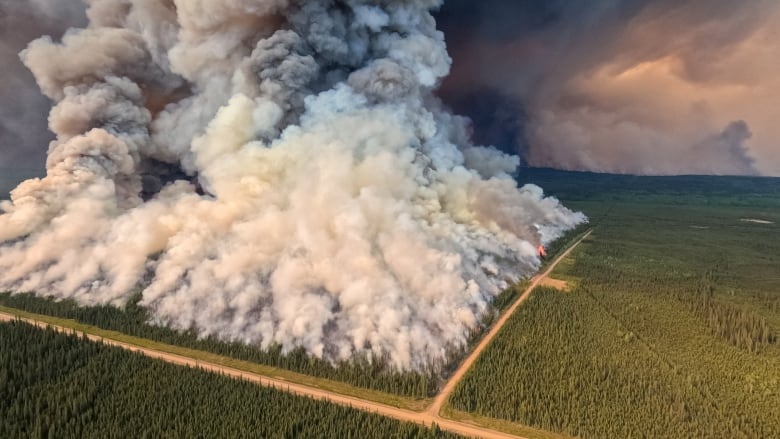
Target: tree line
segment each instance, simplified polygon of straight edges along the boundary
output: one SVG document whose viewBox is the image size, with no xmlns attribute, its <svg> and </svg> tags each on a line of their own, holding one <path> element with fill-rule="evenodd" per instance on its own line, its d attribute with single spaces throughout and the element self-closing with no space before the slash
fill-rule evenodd
<svg viewBox="0 0 780 439">
<path fill-rule="evenodd" d="M 288 393 L 196 369 L 177 366 L 80 337 L 60 333 L 18 321 L 0 324 L 0 438 L 163 438 L 167 437 L 208 438 L 214 437 L 255 438 L 457 438 L 436 428 L 428 428 Z"/>
<path fill-rule="evenodd" d="M 664 360 L 637 339 L 637 335 L 625 329 L 603 312 L 597 301 L 586 292 L 571 294 L 548 288 L 539 288 L 508 322 L 457 387 L 450 399 L 450 406 L 457 410 L 584 438 L 623 437 L 656 437 L 679 438 L 704 437 L 780 437 L 780 420 L 777 407 L 760 410 L 752 394 L 730 394 L 731 401 L 717 400 L 724 383 L 712 382 L 703 375 L 691 374 Z M 765 403 L 772 399 L 771 395 L 758 395 Z"/>
<path fill-rule="evenodd" d="M 28 294 L 13 295 L 4 292 L 0 296 L 0 305 L 18 309 L 33 313 L 76 320 L 81 323 L 163 343 L 204 351 L 236 359 L 277 367 L 317 377 L 344 382 L 358 387 L 367 388 L 409 397 L 429 397 L 435 395 L 441 382 L 439 372 L 442 368 L 433 366 L 422 372 L 400 371 L 391 366 L 387 358 L 376 356 L 372 358 L 358 357 L 336 364 L 308 355 L 302 347 L 283 354 L 281 346 L 275 345 L 265 349 L 237 342 L 226 342 L 214 337 L 200 338 L 195 330 L 179 331 L 166 327 L 151 324 L 147 310 L 138 304 L 140 295 L 134 298 L 123 308 L 106 305 L 81 307 L 72 300 L 57 301 Z"/>
<path fill-rule="evenodd" d="M 538 289 L 511 319 L 454 392 L 450 403 L 455 409 L 585 438 L 618 437 L 730 437 L 739 438 L 780 437 L 780 351 L 777 322 L 780 299 L 776 269 L 780 260 L 780 236 L 775 225 L 743 227 L 740 217 L 773 218 L 778 212 L 730 207 L 719 198 L 711 198 L 708 205 L 673 205 L 639 200 L 612 202 L 582 202 L 591 217 L 599 219 L 594 234 L 574 253 L 573 260 L 555 270 L 563 277 L 576 280 L 570 294 L 545 288 Z"/>
</svg>

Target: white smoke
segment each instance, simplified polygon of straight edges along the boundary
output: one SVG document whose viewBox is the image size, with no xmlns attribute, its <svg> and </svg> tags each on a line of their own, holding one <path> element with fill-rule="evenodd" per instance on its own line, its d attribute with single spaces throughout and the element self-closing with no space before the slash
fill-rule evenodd
<svg viewBox="0 0 780 439">
<path fill-rule="evenodd" d="M 337 361 L 369 353 L 385 355 L 400 369 L 416 369 L 445 357 L 448 348 L 462 346 L 493 298 L 512 281 L 528 275 L 540 266 L 535 247 L 586 220 L 532 186 L 518 189 L 510 176 L 519 162 L 495 150 L 469 145 L 465 120 L 447 113 L 431 94 L 451 65 L 444 40 L 429 12 L 439 1 L 90 0 L 90 28 L 70 31 L 60 44 L 46 38 L 33 42 L 22 56 L 44 92 L 56 102 L 49 124 L 58 137 L 50 147 L 46 178 L 23 182 L 3 205 L 0 226 L 0 288 L 92 303 L 123 304 L 139 289 L 156 322 L 267 347 L 277 342 L 287 350 L 301 346 L 314 355 Z M 162 167 L 179 167 L 190 179 L 171 181 L 148 173 Z M 149 186 L 160 190 L 143 198 Z"/>
</svg>

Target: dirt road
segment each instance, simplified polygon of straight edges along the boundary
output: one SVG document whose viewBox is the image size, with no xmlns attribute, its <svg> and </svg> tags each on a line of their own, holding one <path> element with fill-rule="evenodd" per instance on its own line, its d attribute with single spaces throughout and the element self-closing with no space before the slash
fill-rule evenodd
<svg viewBox="0 0 780 439">
<path fill-rule="evenodd" d="M 438 418 L 442 408 L 454 390 L 465 374 L 502 328 L 522 303 L 528 299 L 535 288 L 540 285 L 544 279 L 548 277 L 561 261 L 565 259 L 576 247 L 592 233 L 591 229 L 562 254 L 551 263 L 545 271 L 533 277 L 529 285 L 523 293 L 500 318 L 472 352 L 461 364 L 454 374 L 450 378 L 427 411 L 427 413 Z"/>
<path fill-rule="evenodd" d="M 399 420 L 431 426 L 434 422 L 442 429 L 469 437 L 493 439 L 519 438 L 519 437 L 443 418 L 439 414 L 445 402 L 471 365 L 497 334 L 515 310 L 528 298 L 535 287 L 552 272 L 559 262 L 569 255 L 591 232 L 588 232 L 550 265 L 546 271 L 534 277 L 528 288 L 504 314 L 449 380 L 430 408 L 423 412 L 415 412 L 294 383 L 279 379 L 272 378 L 182 356 L 158 351 L 108 339 L 98 336 L 86 334 L 90 340 L 101 341 L 105 344 L 140 353 L 148 357 L 162 360 L 177 365 L 194 367 L 275 388 L 298 395 L 322 400 L 378 414 Z M 42 327 L 50 327 L 64 333 L 74 333 L 81 336 L 82 332 L 29 319 L 20 319 L 26 322 Z M 15 316 L 0 312 L 0 321 L 11 321 L 18 318 Z"/>
</svg>

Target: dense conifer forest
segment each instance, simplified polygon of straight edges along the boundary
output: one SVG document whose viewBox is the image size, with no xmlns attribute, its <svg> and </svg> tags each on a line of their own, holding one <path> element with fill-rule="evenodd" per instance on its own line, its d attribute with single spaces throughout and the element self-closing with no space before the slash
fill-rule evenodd
<svg viewBox="0 0 780 439">
<path fill-rule="evenodd" d="M 284 354 L 280 346 L 275 346 L 265 350 L 238 342 L 226 342 L 213 337 L 200 338 L 195 331 L 177 331 L 169 328 L 151 324 L 147 310 L 137 304 L 141 298 L 139 294 L 123 308 L 108 305 L 80 306 L 74 301 L 67 300 L 58 302 L 30 294 L 20 294 L 0 293 L 0 305 L 38 314 L 70 319 L 86 324 L 172 345 L 199 350 L 237 359 L 280 368 L 312 376 L 344 382 L 357 387 L 371 389 L 408 397 L 421 398 L 433 397 L 438 391 L 442 383 L 494 321 L 499 312 L 509 306 L 525 288 L 526 282 L 521 282 L 509 288 L 496 298 L 490 311 L 483 316 L 481 324 L 470 333 L 468 346 L 450 349 L 450 358 L 443 364 L 431 365 L 429 369 L 421 372 L 399 371 L 391 367 L 386 360 L 380 357 L 355 359 L 335 364 L 312 357 L 301 348 Z M 550 245 L 548 262 L 587 229 L 587 225 L 583 225 Z"/>
<path fill-rule="evenodd" d="M 697 438 L 702 437 L 756 438 L 780 437 L 780 200 L 769 196 L 780 192 L 780 180 L 681 177 L 672 180 L 693 183 L 689 192 L 662 179 L 663 185 L 648 185 L 630 197 L 630 190 L 657 180 L 634 177 L 612 177 L 627 187 L 595 186 L 588 200 L 587 185 L 558 180 L 546 172 L 547 186 L 574 200 L 567 202 L 590 215 L 595 231 L 552 276 L 570 282 L 571 292 L 540 287 L 511 319 L 454 392 L 450 404 L 456 410 L 586 438 L 621 437 Z M 600 184 L 598 176 L 585 176 Z"/>
<path fill-rule="evenodd" d="M 237 342 L 224 342 L 213 337 L 200 339 L 194 331 L 184 332 L 150 324 L 146 310 L 136 304 L 140 296 L 123 308 L 111 306 L 96 306 L 80 307 L 73 301 L 54 301 L 37 297 L 31 294 L 11 295 L 3 292 L 0 296 L 0 305 L 11 307 L 34 313 L 71 319 L 86 324 L 164 343 L 213 353 L 237 359 L 281 368 L 317 377 L 341 381 L 355 386 L 383 391 L 393 394 L 416 397 L 428 397 L 436 394 L 441 378 L 432 370 L 424 373 L 410 372 L 400 372 L 388 366 L 388 362 L 381 358 L 346 361 L 336 365 L 310 356 L 301 348 L 285 354 L 278 345 L 267 350 Z"/>
<path fill-rule="evenodd" d="M 450 400 L 451 409 L 585 438 L 618 437 L 723 437 L 746 438 L 780 437 L 780 194 L 780 179 L 681 177 L 665 179 L 536 171 L 526 174 L 529 181 L 539 182 L 570 206 L 588 213 L 594 232 L 552 276 L 570 283 L 568 292 L 547 288 L 537 289 L 468 372 Z M 125 307 L 80 307 L 69 301 L 57 303 L 30 295 L 0 294 L 0 305 L 60 317 L 161 342 L 209 352 L 402 395 L 428 397 L 436 393 L 442 379 L 456 364 L 463 350 L 453 350 L 452 360 L 441 371 L 434 368 L 421 374 L 395 372 L 381 359 L 352 361 L 334 365 L 309 357 L 301 349 L 284 355 L 278 347 L 265 351 L 238 343 L 198 338 L 193 331 L 182 332 L 150 325 L 146 311 L 133 300 Z M 525 288 L 522 282 L 498 297 L 493 307 L 503 309 Z M 551 247 L 553 254 L 585 229 L 581 229 Z M 478 340 L 484 329 L 476 329 L 471 340 Z M 482 328 L 492 323 L 494 314 L 488 314 Z M 0 373 L 0 385 L 8 381 Z"/>
<path fill-rule="evenodd" d="M 344 407 L 291 394 L 199 370 L 176 366 L 113 347 L 19 322 L 0 323 L 0 438 L 198 438 L 455 438 L 451 434 L 406 423 Z"/>
</svg>

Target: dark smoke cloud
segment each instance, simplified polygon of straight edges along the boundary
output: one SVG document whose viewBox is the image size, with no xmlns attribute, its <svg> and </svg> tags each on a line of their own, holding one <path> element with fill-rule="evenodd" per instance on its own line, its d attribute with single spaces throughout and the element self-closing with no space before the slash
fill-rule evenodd
<svg viewBox="0 0 780 439">
<path fill-rule="evenodd" d="M 448 95 L 448 105 L 458 114 L 468 115 L 470 121 L 471 135 L 475 142 L 482 145 L 492 145 L 508 154 L 517 155 L 524 158 L 528 156 L 525 128 L 526 118 L 525 109 L 522 102 L 512 96 L 494 88 L 482 87 Z"/>
<path fill-rule="evenodd" d="M 301 346 L 314 355 L 336 361 L 373 354 L 386 357 L 400 369 L 417 369 L 441 362 L 451 348 L 463 345 L 494 297 L 512 281 L 529 275 L 541 266 L 537 248 L 586 220 L 530 184 L 519 189 L 514 179 L 518 158 L 469 141 L 467 120 L 448 112 L 433 92 L 450 70 L 451 58 L 430 11 L 441 4 L 436 0 L 88 0 L 89 26 L 69 31 L 61 38 L 43 37 L 29 44 L 21 57 L 45 95 L 54 101 L 48 124 L 56 136 L 46 157 L 46 177 L 23 181 L 0 206 L 0 290 L 23 291 L 86 303 L 123 304 L 138 291 L 154 322 L 266 347 L 279 343 L 286 351 Z M 738 130 L 723 138 L 740 137 Z"/>
<path fill-rule="evenodd" d="M 43 96 L 36 85 L 34 77 L 19 59 L 19 53 L 33 40 L 43 35 L 50 35 L 58 39 L 70 26 L 83 26 L 86 22 L 85 8 L 81 0 L 0 0 L 0 74 L 4 78 L 0 83 L 0 168 L 12 167 L 17 170 L 22 167 L 30 173 L 42 172 L 46 149 L 53 136 L 47 129 L 47 115 L 52 102 Z"/>
<path fill-rule="evenodd" d="M 501 105 L 496 113 L 485 113 L 477 104 L 465 112 L 475 120 L 477 134 L 496 131 L 496 123 L 507 137 L 518 133 L 513 144 L 534 165 L 628 173 L 780 174 L 780 152 L 775 141 L 780 133 L 769 113 L 780 96 L 780 86 L 774 77 L 780 58 L 780 2 L 765 0 L 738 3 L 728 0 L 699 0 L 683 2 L 668 0 L 602 0 L 590 2 L 489 0 L 480 2 L 449 0 L 437 17 L 445 32 L 454 61 L 452 75 L 445 81 L 442 93 L 446 101 L 463 112 L 463 101 L 480 102 L 473 90 L 484 90 L 517 108 L 520 128 L 500 116 Z M 720 135 L 733 129 L 743 125 L 753 136 Z"/>
<path fill-rule="evenodd" d="M 773 140 L 780 136 L 771 114 L 780 95 L 780 89 L 773 77 L 780 57 L 778 3 L 770 0 L 744 2 L 698 0 L 680 3 L 669 0 L 601 0 L 590 2 L 559 0 L 448 0 L 436 16 L 440 28 L 444 30 L 455 64 L 440 93 L 451 107 L 473 119 L 474 140 L 519 155 L 532 164 L 577 169 L 646 173 L 780 173 L 780 149 Z M 5 80 L 0 85 L 0 167 L 38 171 L 52 134 L 46 129 L 46 109 L 51 102 L 40 94 L 29 71 L 19 62 L 18 53 L 35 37 L 46 34 L 57 38 L 70 27 L 85 25 L 84 6 L 80 0 L 0 0 L 0 63 Z M 116 25 L 129 2 L 92 1 L 93 16 L 104 25 Z M 743 121 L 753 137 L 735 137 L 727 149 L 716 138 L 733 123 Z M 171 38 L 169 25 L 162 21 L 144 31 L 158 35 L 160 43 Z M 148 14 L 169 15 L 161 2 L 149 2 Z M 396 79 L 386 84 L 403 84 L 402 72 L 385 70 Z M 338 49 L 338 32 L 330 36 L 331 46 Z M 193 19 L 193 24 L 208 25 L 205 20 Z M 168 99 L 161 99 L 156 112 L 161 110 Z"/>
</svg>

